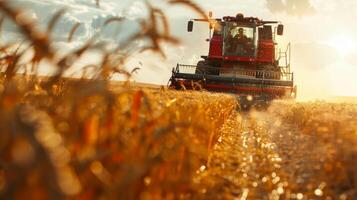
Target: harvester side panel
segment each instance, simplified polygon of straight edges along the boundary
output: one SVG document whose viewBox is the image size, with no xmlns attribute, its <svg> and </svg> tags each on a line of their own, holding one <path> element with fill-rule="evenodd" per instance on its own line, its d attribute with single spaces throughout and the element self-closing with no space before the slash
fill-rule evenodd
<svg viewBox="0 0 357 200">
<path fill-rule="evenodd" d="M 220 58 L 221 60 L 222 56 L 223 42 L 223 41 L 222 37 L 219 35 L 214 35 L 211 40 L 210 43 L 209 53 L 209 57 L 215 59 Z"/>
<path fill-rule="evenodd" d="M 260 40 L 258 44 L 258 53 L 257 62 L 261 62 L 274 63 L 275 59 L 275 47 L 273 41 L 265 40 Z"/>
</svg>

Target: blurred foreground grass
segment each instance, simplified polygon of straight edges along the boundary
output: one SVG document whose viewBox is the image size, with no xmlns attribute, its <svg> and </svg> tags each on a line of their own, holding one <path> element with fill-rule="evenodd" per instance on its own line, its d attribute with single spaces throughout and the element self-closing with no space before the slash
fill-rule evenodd
<svg viewBox="0 0 357 200">
<path fill-rule="evenodd" d="M 52 95 L 41 89 L 40 84 L 35 79 L 27 82 L 23 78 L 17 82 L 14 78 L 0 100 L 0 195 L 6 199 L 28 199 L 29 193 L 33 199 L 40 199 L 73 197 L 81 199 L 175 199 L 181 197 L 192 198 L 199 186 L 192 182 L 193 175 L 199 167 L 206 164 L 209 151 L 220 135 L 220 129 L 232 113 L 236 112 L 237 103 L 232 96 L 194 92 L 182 92 L 153 89 L 148 90 L 131 87 L 116 87 L 115 92 L 104 89 L 107 83 L 98 81 L 64 81 L 51 89 Z"/>
</svg>

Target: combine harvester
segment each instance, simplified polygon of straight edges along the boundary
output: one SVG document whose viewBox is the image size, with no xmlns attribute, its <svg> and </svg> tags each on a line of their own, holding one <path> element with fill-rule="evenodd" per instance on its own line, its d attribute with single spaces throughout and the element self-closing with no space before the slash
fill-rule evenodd
<svg viewBox="0 0 357 200">
<path fill-rule="evenodd" d="M 294 86 L 294 75 L 290 69 L 290 65 L 291 45 L 289 44 L 284 52 L 279 50 L 275 39 L 277 35 L 283 36 L 284 27 L 280 22 L 274 21 L 264 21 L 257 18 L 249 17 L 239 14 L 236 17 L 226 16 L 221 19 L 212 19 L 212 14 L 210 11 L 209 19 L 193 19 L 188 22 L 188 32 L 192 32 L 194 21 L 209 23 L 209 52 L 208 56 L 201 56 L 202 60 L 198 62 L 196 66 L 179 64 L 173 69 L 169 84 L 171 88 L 198 90 L 203 89 L 214 92 L 220 92 L 229 93 L 237 95 L 242 107 L 249 107 L 253 105 L 259 105 L 266 104 L 275 99 L 296 99 L 296 86 Z"/>
</svg>

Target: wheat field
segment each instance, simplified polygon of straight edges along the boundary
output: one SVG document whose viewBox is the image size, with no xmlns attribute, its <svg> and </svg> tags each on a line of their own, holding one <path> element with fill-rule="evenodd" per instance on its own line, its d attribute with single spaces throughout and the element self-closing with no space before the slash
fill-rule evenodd
<svg viewBox="0 0 357 200">
<path fill-rule="evenodd" d="M 4 16 L 0 21 L 10 20 L 24 36 L 24 42 L 19 44 L 0 44 L 0 199 L 78 199 L 82 200 L 105 199 L 257 199 L 356 199 L 357 193 L 357 108 L 357 104 L 316 102 L 305 103 L 291 102 L 274 102 L 264 110 L 242 111 L 235 95 L 211 93 L 204 91 L 175 91 L 165 87 L 153 88 L 135 85 L 128 82 L 119 84 L 110 79 L 115 74 L 121 74 L 129 80 L 133 73 L 125 70 L 124 65 L 135 52 L 125 51 L 128 46 L 138 40 L 149 40 L 151 45 L 143 47 L 140 51 L 149 51 L 165 57 L 161 43 L 178 44 L 179 40 L 171 36 L 165 12 L 147 2 L 148 19 L 140 21 L 142 31 L 128 40 L 128 44 L 109 52 L 94 38 L 81 47 L 63 56 L 52 45 L 51 32 L 66 10 L 56 12 L 45 31 L 37 30 L 37 23 L 21 17 L 23 11 L 12 7 L 5 0 L 0 2 L 0 11 Z M 97 69 L 92 79 L 63 77 L 65 73 L 87 52 L 94 49 L 103 52 L 103 61 L 91 67 Z M 205 12 L 199 6 L 188 0 L 171 0 L 168 4 L 185 6 L 206 18 Z M 38 64 L 44 61 L 56 67 L 54 74 L 48 77 L 37 76 Z M 70 44 L 79 25 L 77 23 L 67 35 Z M 30 51 L 34 55 L 26 63 L 20 62 Z M 106 21 L 105 26 L 121 19 L 114 18 Z"/>
<path fill-rule="evenodd" d="M 163 89 L 148 89 L 129 86 L 108 90 L 93 91 L 93 83 L 78 81 L 63 81 L 61 87 L 54 87 L 53 92 L 57 96 L 51 96 L 39 86 L 37 80 L 31 90 L 25 88 L 26 94 L 21 94 L 22 84 L 31 85 L 32 79 L 27 83 L 14 81 L 14 85 L 1 100 L 1 152 L 0 195 L 6 199 L 25 199 L 30 193 L 33 199 L 63 198 L 86 199 L 283 199 L 354 199 L 356 191 L 357 122 L 355 118 L 357 111 L 357 105 L 351 104 L 275 102 L 267 110 L 244 112 L 240 111 L 238 103 L 234 96 L 204 92 L 174 91 Z M 85 90 L 78 92 L 77 87 L 90 88 L 90 92 Z M 101 84 L 96 82 L 96 87 Z"/>
</svg>

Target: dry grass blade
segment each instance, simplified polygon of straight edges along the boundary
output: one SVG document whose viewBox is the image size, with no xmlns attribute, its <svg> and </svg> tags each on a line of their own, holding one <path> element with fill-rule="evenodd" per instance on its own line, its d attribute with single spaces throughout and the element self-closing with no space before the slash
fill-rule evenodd
<svg viewBox="0 0 357 200">
<path fill-rule="evenodd" d="M 121 22 L 126 18 L 120 17 L 113 17 L 109 19 L 104 22 L 104 26 L 106 26 L 114 22 Z"/>
<path fill-rule="evenodd" d="M 82 24 L 78 22 L 78 23 L 75 24 L 72 28 L 68 36 L 68 40 L 67 40 L 69 43 L 72 42 L 73 36 L 74 38 L 75 33 L 80 26 Z"/>
<path fill-rule="evenodd" d="M 169 0 L 169 3 L 174 5 L 176 4 L 180 4 L 190 8 L 195 11 L 203 17 L 204 19 L 209 20 L 209 18 L 204 10 L 199 6 L 195 3 L 189 0 Z"/>
<path fill-rule="evenodd" d="M 23 34 L 31 41 L 33 45 L 35 50 L 35 54 L 34 59 L 37 60 L 46 57 L 51 59 L 54 55 L 49 43 L 48 36 L 45 34 L 41 33 L 36 29 L 36 25 L 35 22 L 31 21 L 25 17 L 21 11 L 13 9 L 8 5 L 7 1 L 0 1 L 0 10 L 4 13 L 12 20 L 17 24 Z"/>
<path fill-rule="evenodd" d="M 142 37 L 143 36 L 149 38 L 151 42 L 151 45 L 142 49 L 141 52 L 148 50 L 153 50 L 153 51 L 158 53 L 164 58 L 166 58 L 166 56 L 162 50 L 160 46 L 159 39 L 161 37 L 161 33 L 160 35 L 157 25 L 157 19 L 156 12 L 157 14 L 159 9 L 154 8 L 152 5 L 147 2 L 146 3 L 146 4 L 149 10 L 150 15 L 149 23 L 146 23 L 142 22 L 142 30 L 143 30 L 142 34 L 139 34 L 138 37 Z"/>
<path fill-rule="evenodd" d="M 154 9 L 148 2 L 147 4 L 148 9 L 149 7 L 150 13 L 150 25 L 146 25 L 146 26 L 148 29 L 148 33 L 152 43 L 152 47 L 151 47 L 154 51 L 158 51 L 164 58 L 165 56 L 164 54 L 161 50 L 160 45 L 157 39 L 158 39 L 158 34 L 157 20 L 155 14 Z M 145 30 L 145 26 L 144 25 L 143 30 Z"/>
<path fill-rule="evenodd" d="M 151 43 L 149 46 L 144 47 L 139 51 L 142 52 L 150 50 L 160 55 L 164 58 L 166 58 L 166 56 L 164 52 L 161 47 L 160 42 L 165 42 L 176 45 L 179 44 L 179 40 L 169 35 L 163 34 L 158 31 L 157 26 L 157 21 L 156 17 L 154 13 L 154 8 L 151 7 L 150 22 L 150 24 L 149 24 L 142 22 L 141 25 L 143 31 L 140 33 L 132 37 L 131 40 L 136 41 L 134 40 L 147 38 L 149 39 Z"/>
<path fill-rule="evenodd" d="M 168 20 L 166 16 L 162 10 L 154 8 L 153 11 L 153 13 L 159 15 L 159 16 L 161 19 L 163 25 L 164 31 L 164 35 L 166 36 L 170 35 L 170 29 Z"/>
<path fill-rule="evenodd" d="M 137 72 L 141 69 L 140 67 L 136 67 L 129 73 L 133 74 Z"/>
<path fill-rule="evenodd" d="M 3 54 L 8 55 L 8 53 L 13 46 L 13 45 L 8 44 L 6 45 L 1 45 L 0 48 L 0 52 Z"/>
<path fill-rule="evenodd" d="M 3 15 L 0 19 L 0 41 L 1 43 L 2 35 L 3 26 L 5 19 L 5 18 Z"/>
<path fill-rule="evenodd" d="M 179 40 L 175 38 L 169 35 L 168 36 L 169 30 L 169 26 L 166 17 L 164 16 L 162 11 L 158 9 L 153 7 L 148 3 L 147 2 L 147 6 L 150 12 L 150 18 L 149 23 L 141 22 L 142 32 L 139 34 L 133 37 L 132 40 L 147 38 L 151 41 L 151 44 L 141 49 L 140 52 L 143 52 L 148 50 L 152 50 L 152 51 L 157 53 L 160 55 L 164 58 L 166 58 L 166 56 L 161 47 L 160 43 L 161 41 L 170 43 L 175 45 L 179 44 Z M 164 33 L 161 33 L 158 29 L 157 23 L 158 23 L 157 15 L 159 15 L 160 16 L 163 23 L 164 31 Z"/>
<path fill-rule="evenodd" d="M 88 72 L 88 71 L 93 70 L 94 72 L 94 70 L 99 68 L 99 66 L 93 64 L 87 65 L 77 71 L 81 72 L 81 78 L 83 79 L 87 78 Z"/>
<path fill-rule="evenodd" d="M 151 29 L 153 29 L 156 33 L 158 29 L 157 26 L 157 22 L 154 10 L 155 9 L 149 2 L 145 1 L 145 2 L 150 14 L 149 17 L 150 17 L 149 20 L 150 25 L 149 25 Z M 148 28 L 149 28 L 146 23 L 146 26 L 142 26 L 144 31 L 145 29 L 146 31 L 145 27 Z"/>
<path fill-rule="evenodd" d="M 64 72 L 72 66 L 75 61 L 83 55 L 83 53 L 84 53 L 91 48 L 96 38 L 96 35 L 89 40 L 80 48 L 70 53 L 58 61 L 56 64 L 58 66 L 56 74 L 49 79 L 49 81 L 45 82 L 45 88 L 50 88 L 56 83 L 61 80 L 61 78 Z"/>
<path fill-rule="evenodd" d="M 117 67 L 118 68 L 114 68 L 113 71 L 115 73 L 121 74 L 127 76 L 125 77 L 129 78 L 133 75 L 127 71 L 123 69 L 121 69 Z"/>
<path fill-rule="evenodd" d="M 148 46 L 141 49 L 140 52 L 141 53 L 147 51 L 152 51 L 159 54 L 164 58 L 166 58 L 166 56 L 160 45 L 160 43 L 161 41 L 175 45 L 179 44 L 180 42 L 179 40 L 173 37 L 169 36 L 161 35 L 157 35 L 158 33 L 153 32 L 149 32 L 148 35 L 152 42 L 152 46 Z M 137 37 L 140 38 L 141 36 Z"/>
<path fill-rule="evenodd" d="M 47 33 L 52 33 L 54 28 L 58 21 L 65 13 L 67 9 L 66 8 L 62 8 L 64 9 L 61 9 L 54 14 L 54 16 L 53 16 L 48 24 L 47 29 Z"/>
<path fill-rule="evenodd" d="M 17 70 L 19 59 L 21 58 L 22 54 L 23 53 L 18 54 L 16 50 L 15 53 L 7 58 L 7 61 L 6 61 L 8 65 L 6 70 L 5 73 L 6 77 L 6 81 L 4 82 L 8 83 L 15 75 Z"/>
</svg>

